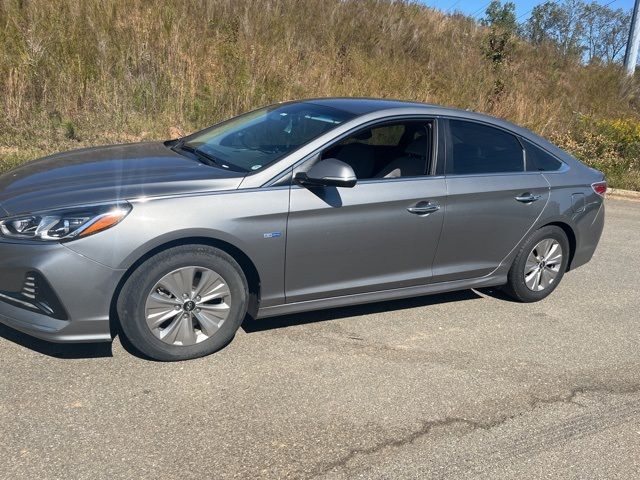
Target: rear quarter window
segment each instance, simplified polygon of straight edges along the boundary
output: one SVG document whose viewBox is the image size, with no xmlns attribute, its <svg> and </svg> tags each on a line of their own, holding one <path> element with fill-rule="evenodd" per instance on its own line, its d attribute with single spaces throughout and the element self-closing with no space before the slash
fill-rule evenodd
<svg viewBox="0 0 640 480">
<path fill-rule="evenodd" d="M 526 161 L 527 171 L 556 171 L 560 169 L 562 165 L 562 162 L 549 153 L 526 140 L 522 139 L 525 148 L 526 156 Z"/>
</svg>

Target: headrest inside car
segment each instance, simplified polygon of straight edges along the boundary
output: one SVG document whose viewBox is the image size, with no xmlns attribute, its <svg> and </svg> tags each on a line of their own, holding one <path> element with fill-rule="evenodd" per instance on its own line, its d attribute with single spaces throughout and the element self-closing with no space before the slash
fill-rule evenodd
<svg viewBox="0 0 640 480">
<path fill-rule="evenodd" d="M 405 150 L 405 154 L 424 157 L 427 153 L 427 136 L 423 136 L 414 140 L 408 144 Z"/>
</svg>

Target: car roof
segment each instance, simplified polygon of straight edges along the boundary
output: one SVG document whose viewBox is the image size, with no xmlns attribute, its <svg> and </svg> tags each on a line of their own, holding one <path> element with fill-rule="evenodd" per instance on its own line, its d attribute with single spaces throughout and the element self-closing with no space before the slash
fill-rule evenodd
<svg viewBox="0 0 640 480">
<path fill-rule="evenodd" d="M 318 98 L 303 100 L 299 102 L 306 103 L 311 103 L 316 105 L 320 105 L 345 111 L 357 115 L 362 115 L 377 111 L 398 108 L 405 108 L 412 107 L 417 108 L 428 107 L 437 108 L 437 106 L 418 102 L 414 102 L 390 99 L 360 98 L 334 97 L 336 98 Z"/>
<path fill-rule="evenodd" d="M 336 98 L 318 98 L 294 101 L 290 103 L 305 103 L 338 109 L 352 114 L 356 116 L 361 116 L 376 112 L 386 112 L 392 115 L 394 110 L 412 110 L 426 115 L 447 116 L 489 123 L 512 131 L 519 134 L 524 133 L 526 137 L 533 132 L 507 121 L 499 118 L 469 110 L 464 110 L 432 104 L 392 99 L 334 97 Z"/>
</svg>

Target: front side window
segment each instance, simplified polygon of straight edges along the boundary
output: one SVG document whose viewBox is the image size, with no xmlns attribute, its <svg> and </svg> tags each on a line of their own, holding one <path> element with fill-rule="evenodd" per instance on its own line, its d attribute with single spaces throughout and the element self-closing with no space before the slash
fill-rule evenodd
<svg viewBox="0 0 640 480">
<path fill-rule="evenodd" d="M 224 168 L 244 172 L 257 171 L 282 158 L 307 143 L 342 123 L 355 117 L 353 113 L 311 103 L 295 103 L 268 107 L 242 115 L 186 138 L 184 142 L 179 142 L 175 148 L 182 149 L 202 157 L 209 163 Z"/>
<path fill-rule="evenodd" d="M 560 169 L 563 163 L 550 154 L 528 141 L 523 139 L 522 141 L 525 147 L 527 168 L 528 171 L 556 171 Z"/>
<path fill-rule="evenodd" d="M 336 158 L 350 165 L 353 169 L 358 179 L 411 177 L 429 174 L 433 136 L 433 125 L 431 121 L 421 121 L 411 120 L 388 123 L 363 129 L 341 141 L 323 152 L 322 159 L 331 158 Z"/>
<path fill-rule="evenodd" d="M 516 137 L 502 130 L 474 122 L 458 120 L 449 120 L 450 140 L 450 153 L 447 158 L 447 174 L 479 174 L 513 172 L 524 172 L 524 159 L 522 147 Z"/>
</svg>

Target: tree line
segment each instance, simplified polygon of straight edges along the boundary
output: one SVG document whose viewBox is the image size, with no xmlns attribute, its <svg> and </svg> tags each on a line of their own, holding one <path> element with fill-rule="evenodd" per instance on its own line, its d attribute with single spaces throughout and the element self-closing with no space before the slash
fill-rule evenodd
<svg viewBox="0 0 640 480">
<path fill-rule="evenodd" d="M 493 0 L 487 8 L 481 23 L 491 29 L 489 40 L 494 46 L 489 45 L 489 53 L 498 61 L 508 53 L 510 42 L 517 37 L 523 38 L 535 46 L 547 46 L 556 50 L 561 57 L 578 61 L 609 64 L 623 61 L 627 38 L 630 26 L 631 12 L 620 8 L 612 8 L 608 5 L 603 5 L 594 1 L 588 2 L 581 0 L 546 1 L 536 6 L 531 10 L 529 19 L 519 24 L 514 2 L 503 3 L 499 0 Z"/>
</svg>

